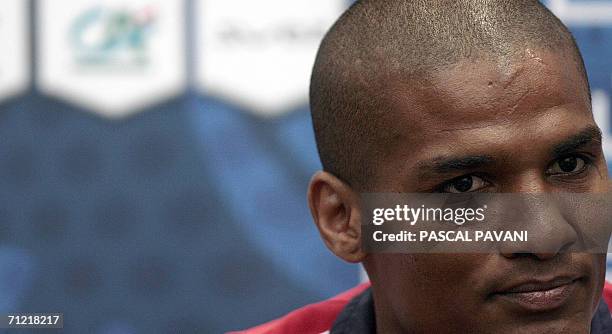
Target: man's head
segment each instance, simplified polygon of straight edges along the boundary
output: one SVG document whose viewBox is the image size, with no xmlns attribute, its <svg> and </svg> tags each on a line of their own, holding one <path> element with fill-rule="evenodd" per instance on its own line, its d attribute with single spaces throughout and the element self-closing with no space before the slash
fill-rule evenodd
<svg viewBox="0 0 612 334">
<path fill-rule="evenodd" d="M 581 57 L 570 33 L 554 16 L 537 1 L 406 1 L 358 1 L 338 21 L 326 36 L 318 53 L 311 82 L 311 107 L 318 148 L 325 171 L 314 175 L 309 188 L 309 200 L 315 221 L 327 246 L 339 257 L 352 262 L 363 262 L 373 284 L 378 329 L 386 331 L 438 332 L 553 333 L 586 333 L 592 312 L 599 299 L 605 271 L 605 255 L 565 253 L 559 251 L 574 242 L 576 237 L 569 224 L 549 240 L 531 240 L 526 249 L 508 249 L 499 254 L 437 255 L 364 254 L 360 247 L 360 192 L 607 192 L 607 171 L 601 148 L 600 133 L 592 118 L 588 83 Z M 548 281 L 567 275 L 581 278 L 574 283 L 570 302 L 551 309 L 530 310 L 507 302 L 494 294 L 504 282 L 525 280 Z M 542 243 L 550 247 L 542 252 Z"/>
<path fill-rule="evenodd" d="M 390 112 L 393 103 L 410 89 L 426 88 L 434 75 L 444 72 L 462 62 L 494 62 L 504 74 L 511 75 L 511 65 L 526 57 L 537 58 L 536 52 L 551 51 L 561 54 L 581 73 L 575 80 L 583 80 L 584 92 L 588 92 L 588 85 L 581 57 L 572 36 L 563 24 L 538 2 L 531 0 L 503 1 L 477 0 L 394 1 L 358 1 L 336 22 L 321 44 L 312 74 L 310 96 L 311 108 L 318 149 L 325 170 L 333 173 L 352 185 L 371 189 L 372 176 L 376 173 L 378 158 L 389 153 L 388 147 L 399 134 L 389 124 L 394 122 L 397 115 Z M 498 82 L 491 81 L 491 86 L 499 87 Z M 418 114 L 419 110 L 404 110 Z"/>
</svg>

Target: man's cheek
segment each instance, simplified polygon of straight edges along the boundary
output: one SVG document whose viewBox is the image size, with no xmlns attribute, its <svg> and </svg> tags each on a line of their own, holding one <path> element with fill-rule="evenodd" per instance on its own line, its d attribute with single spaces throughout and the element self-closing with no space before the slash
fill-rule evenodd
<svg viewBox="0 0 612 334">
<path fill-rule="evenodd" d="M 481 254 L 416 254 L 412 255 L 402 255 L 393 262 L 398 272 L 396 276 L 398 280 L 396 284 L 409 285 L 414 294 L 422 295 L 429 295 L 429 299 L 436 295 L 440 295 L 441 300 L 447 298 L 447 293 L 471 295 L 476 295 L 477 291 L 474 280 L 478 277 L 482 266 L 486 260 L 486 256 Z M 405 281 L 409 276 L 412 281 Z"/>
</svg>

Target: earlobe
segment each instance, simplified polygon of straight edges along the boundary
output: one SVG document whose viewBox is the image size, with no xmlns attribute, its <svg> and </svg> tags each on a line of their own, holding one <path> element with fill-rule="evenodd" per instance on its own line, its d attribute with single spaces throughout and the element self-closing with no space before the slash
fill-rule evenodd
<svg viewBox="0 0 612 334">
<path fill-rule="evenodd" d="M 320 171 L 313 176 L 309 185 L 308 198 L 311 214 L 323 240 L 328 248 L 337 256 L 349 262 L 361 262 L 365 256 L 361 249 L 361 218 L 359 196 L 350 186 L 329 172 Z"/>
</svg>

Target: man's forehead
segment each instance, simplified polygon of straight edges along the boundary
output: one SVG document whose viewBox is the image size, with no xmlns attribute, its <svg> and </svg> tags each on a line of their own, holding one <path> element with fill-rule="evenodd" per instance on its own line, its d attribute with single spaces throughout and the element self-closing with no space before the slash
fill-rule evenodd
<svg viewBox="0 0 612 334">
<path fill-rule="evenodd" d="M 405 172 L 414 173 L 419 162 L 434 160 L 438 157 L 452 158 L 479 157 L 497 161 L 509 159 L 517 163 L 521 159 L 536 159 L 536 153 L 540 159 L 549 154 L 556 145 L 570 139 L 588 127 L 594 126 L 587 86 L 578 67 L 570 56 L 531 51 L 530 53 L 508 62 L 476 61 L 463 61 L 445 70 L 434 73 L 418 84 L 389 84 L 389 88 L 385 93 L 389 107 L 384 121 L 389 138 L 385 144 L 388 153 L 379 166 L 383 175 L 398 175 Z M 527 158 L 524 153 L 526 148 L 532 149 Z"/>
<path fill-rule="evenodd" d="M 523 53 L 510 57 L 503 57 L 495 59 L 464 60 L 443 69 L 431 72 L 416 83 L 389 85 L 391 107 L 388 116 L 392 123 L 403 127 L 409 124 L 412 130 L 425 134 L 435 132 L 498 124 L 509 121 L 528 120 L 539 112 L 545 112 L 552 108 L 569 104 L 577 106 L 577 112 L 590 112 L 587 84 L 583 77 L 575 60 L 568 52 L 538 51 L 526 48 Z"/>
</svg>

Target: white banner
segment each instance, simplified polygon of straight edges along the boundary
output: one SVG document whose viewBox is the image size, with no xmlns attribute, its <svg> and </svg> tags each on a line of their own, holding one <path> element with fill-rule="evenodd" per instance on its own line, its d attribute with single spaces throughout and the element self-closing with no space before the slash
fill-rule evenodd
<svg viewBox="0 0 612 334">
<path fill-rule="evenodd" d="M 196 0 L 196 39 L 197 57 L 196 83 L 204 94 L 224 98 L 262 116 L 274 116 L 289 111 L 294 107 L 307 103 L 307 99 L 310 74 L 318 46 L 326 31 L 347 6 L 348 2 L 344 0 L 311 0 L 307 1 L 267 0 Z"/>
<path fill-rule="evenodd" d="M 575 26 L 587 26 L 608 25 L 612 24 L 612 2 L 608 1 L 595 0 L 587 1 L 555 0 L 548 0 L 548 6 L 565 24 Z"/>
<path fill-rule="evenodd" d="M 4 44 L 0 53 L 0 100 L 18 94 L 27 88 L 30 76 L 29 25 L 28 0 L 3 0 L 0 4 L 0 40 Z"/>
<path fill-rule="evenodd" d="M 37 21 L 39 56 L 37 82 L 43 92 L 66 99 L 108 117 L 121 117 L 177 95 L 186 88 L 185 49 L 185 2 L 181 0 L 170 1 L 153 0 L 39 0 Z"/>
</svg>

